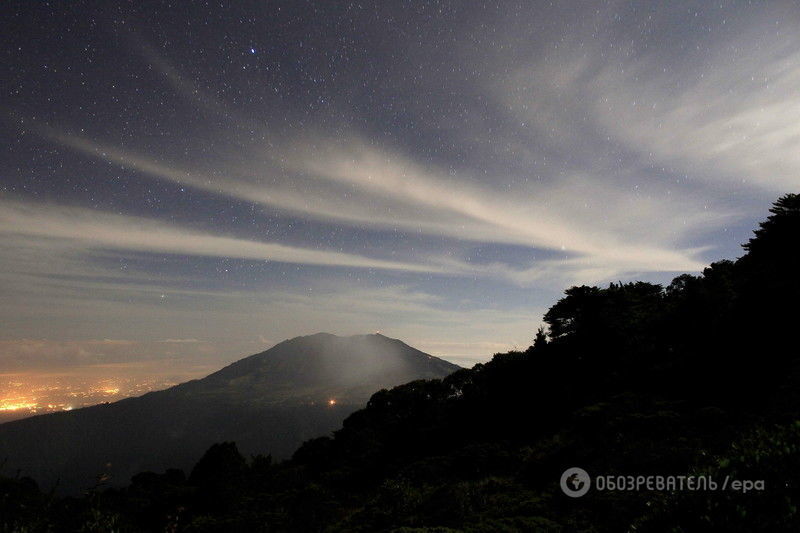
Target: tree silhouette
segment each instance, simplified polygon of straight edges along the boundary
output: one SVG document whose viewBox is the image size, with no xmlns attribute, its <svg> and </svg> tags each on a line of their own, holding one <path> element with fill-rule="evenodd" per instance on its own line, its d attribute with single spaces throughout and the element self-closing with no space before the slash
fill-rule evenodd
<svg viewBox="0 0 800 533">
<path fill-rule="evenodd" d="M 795 343 L 800 205 L 797 194 L 779 198 L 738 261 L 716 261 L 699 275 L 681 274 L 666 286 L 640 282 L 569 288 L 544 316 L 547 330 L 540 328 L 529 350 L 495 355 L 490 362 L 457 372 L 441 380 L 420 380 L 374 394 L 365 408 L 350 415 L 336 434 L 307 441 L 289 461 L 275 464 L 260 457 L 247 462 L 232 443 L 217 444 L 206 452 L 185 482 L 178 473 L 137 475 L 128 491 L 104 495 L 107 507 L 137 525 L 136 516 L 164 517 L 164 500 L 187 506 L 186 531 L 598 531 L 800 531 L 800 494 L 790 489 L 800 476 L 800 422 L 800 361 L 795 350 L 785 349 Z M 639 491 L 608 493 L 591 491 L 576 503 L 557 490 L 560 473 L 575 464 L 596 473 L 696 475 L 712 473 L 716 478 L 766 479 L 772 489 L 758 493 Z M 30 531 L 60 530 L 48 521 L 70 516 L 78 525 L 88 509 L 72 503 L 46 508 L 41 495 L 26 484 L 0 480 L 0 510 L 13 509 L 14 497 L 29 506 L 23 516 Z"/>
</svg>

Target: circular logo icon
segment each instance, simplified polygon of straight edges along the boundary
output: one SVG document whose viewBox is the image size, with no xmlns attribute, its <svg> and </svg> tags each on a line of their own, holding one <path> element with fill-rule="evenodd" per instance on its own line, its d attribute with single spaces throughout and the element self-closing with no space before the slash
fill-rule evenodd
<svg viewBox="0 0 800 533">
<path fill-rule="evenodd" d="M 591 479 L 588 473 L 580 467 L 572 467 L 564 471 L 561 477 L 560 482 L 561 489 L 567 496 L 575 498 L 580 497 L 586 494 L 590 488 L 591 484 Z"/>
</svg>

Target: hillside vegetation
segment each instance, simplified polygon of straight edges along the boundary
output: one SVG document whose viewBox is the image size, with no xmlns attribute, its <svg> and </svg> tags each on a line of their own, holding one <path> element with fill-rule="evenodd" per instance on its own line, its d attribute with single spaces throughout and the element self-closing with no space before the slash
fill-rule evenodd
<svg viewBox="0 0 800 533">
<path fill-rule="evenodd" d="M 538 332 L 529 350 L 495 355 L 491 362 L 455 372 L 444 379 L 420 380 L 373 394 L 366 407 L 350 415 L 335 435 L 306 441 L 288 462 L 273 463 L 269 457 L 244 458 L 232 442 L 211 447 L 187 476 L 178 471 L 138 474 L 126 489 L 93 492 L 80 499 L 58 500 L 46 496 L 27 480 L 5 480 L 2 515 L 6 531 L 39 531 L 57 523 L 76 530 L 288 531 L 799 531 L 797 480 L 800 476 L 800 370 L 796 338 L 800 284 L 800 195 L 779 198 L 737 261 L 720 260 L 699 275 L 679 275 L 667 287 L 641 282 L 569 288 L 544 316 L 547 328 Z M 590 491 L 581 498 L 567 498 L 558 486 L 562 471 L 578 465 L 593 475 L 711 475 L 715 479 L 764 480 L 764 491 Z"/>
</svg>

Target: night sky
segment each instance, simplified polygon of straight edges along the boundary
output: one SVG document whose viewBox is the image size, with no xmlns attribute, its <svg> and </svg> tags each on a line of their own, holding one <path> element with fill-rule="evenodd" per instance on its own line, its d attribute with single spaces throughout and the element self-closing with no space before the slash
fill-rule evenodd
<svg viewBox="0 0 800 533">
<path fill-rule="evenodd" d="M 322 331 L 343 334 L 380 332 L 464 365 L 489 358 L 492 353 L 529 344 L 545 310 L 572 284 L 641 279 L 664 283 L 680 272 L 698 272 L 712 260 L 734 257 L 775 198 L 800 186 L 800 8 L 792 2 L 254 2 L 44 2 L 30 0 L 3 3 L 0 189 L 0 372 L 43 372 L 78 366 L 115 365 L 119 372 L 203 373 L 290 337 Z"/>
</svg>

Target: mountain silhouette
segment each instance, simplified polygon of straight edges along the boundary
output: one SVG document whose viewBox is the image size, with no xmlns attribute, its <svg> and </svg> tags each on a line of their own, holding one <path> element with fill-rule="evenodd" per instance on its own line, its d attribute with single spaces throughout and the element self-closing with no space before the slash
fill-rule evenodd
<svg viewBox="0 0 800 533">
<path fill-rule="evenodd" d="M 441 379 L 417 380 L 372 395 L 364 408 L 351 413 L 334 434 L 305 441 L 287 461 L 244 456 L 232 441 L 212 445 L 190 471 L 140 472 L 125 489 L 94 491 L 82 499 L 53 498 L 24 478 L 0 478 L 0 529 L 34 531 L 289 531 L 362 532 L 385 531 L 587 531 L 608 532 L 717 531 L 721 532 L 800 531 L 800 356 L 796 348 L 797 302 L 800 298 L 800 194 L 788 194 L 777 200 L 738 259 L 715 261 L 699 274 L 681 274 L 665 286 L 643 281 L 568 288 L 544 315 L 544 324 L 529 349 L 494 355 L 491 361 L 454 372 Z M 323 335 L 289 341 L 275 348 L 274 357 L 250 357 L 198 382 L 184 384 L 170 398 L 209 396 L 212 405 L 226 405 L 226 390 L 271 389 L 256 402 L 280 405 L 288 392 L 308 401 L 308 392 L 331 386 L 320 369 L 354 363 L 359 378 L 335 383 L 342 395 L 359 393 L 358 380 L 371 375 L 369 351 L 336 347 L 338 342 L 393 347 L 381 368 L 391 374 L 408 363 L 439 364 L 393 340 L 373 336 L 340 340 Z M 576 467 L 588 477 L 580 500 L 559 486 L 562 478 L 574 487 Z M 308 367 L 291 366 L 292 342 L 311 347 L 301 359 Z M 288 391 L 254 385 L 273 379 L 301 384 Z M 600 482 L 612 478 L 618 490 Z M 362 353 L 341 359 L 340 353 Z M 312 408 L 307 416 L 327 410 Z"/>
<path fill-rule="evenodd" d="M 261 353 L 244 358 L 202 379 L 190 381 L 171 388 L 108 404 L 37 416 L 0 425 L 0 464 L 5 461 L 4 472 L 30 476 L 46 489 L 57 486 L 59 492 L 72 492 L 90 487 L 102 478 L 115 485 L 127 483 L 134 473 L 145 470 L 160 471 L 167 467 L 189 468 L 215 441 L 235 441 L 245 454 L 271 454 L 275 458 L 287 457 L 306 439 L 328 433 L 339 427 L 346 416 L 364 406 L 373 392 L 415 380 L 444 377 L 460 367 L 413 348 L 400 341 L 377 334 L 346 337 L 320 333 L 287 340 Z"/>
</svg>

